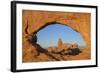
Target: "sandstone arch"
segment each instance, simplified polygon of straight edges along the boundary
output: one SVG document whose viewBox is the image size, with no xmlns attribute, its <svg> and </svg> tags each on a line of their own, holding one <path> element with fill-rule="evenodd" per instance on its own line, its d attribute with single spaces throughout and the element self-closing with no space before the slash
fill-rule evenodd
<svg viewBox="0 0 100 73">
<path fill-rule="evenodd" d="M 58 12 L 54 11 L 56 12 L 48 11 L 39 11 L 27 10 L 23 10 L 22 15 L 22 36 L 23 34 L 22 39 L 23 41 L 22 42 L 23 48 L 22 46 L 23 50 L 23 54 L 26 53 L 27 53 L 25 58 L 23 58 L 24 63 L 25 62 L 34 61 L 32 60 L 34 56 L 38 54 L 38 51 L 36 51 L 36 48 L 30 44 L 28 43 L 30 42 L 28 42 L 26 37 L 32 34 L 34 34 L 38 32 L 40 30 L 48 25 L 55 23 L 58 23 L 66 25 L 70 27 L 74 30 L 78 32 L 82 35 L 83 38 L 86 43 L 87 47 L 85 49 L 83 53 L 78 56 L 74 57 L 71 58 L 74 59 L 90 59 L 91 57 L 91 49 L 90 45 L 91 47 L 90 32 L 91 32 L 90 29 L 91 26 L 90 25 L 91 23 L 90 22 L 91 14 L 89 13 L 80 13 L 64 12 Z M 25 31 L 26 29 L 27 26 L 27 30 L 28 34 L 27 35 Z M 52 60 L 47 57 L 46 59 L 50 60 Z M 33 50 L 34 54 L 30 52 L 32 52 Z"/>
</svg>

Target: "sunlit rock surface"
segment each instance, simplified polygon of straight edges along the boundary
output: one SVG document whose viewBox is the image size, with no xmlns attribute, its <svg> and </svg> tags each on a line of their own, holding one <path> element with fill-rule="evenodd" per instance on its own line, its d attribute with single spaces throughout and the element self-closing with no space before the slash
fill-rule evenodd
<svg viewBox="0 0 100 73">
<path fill-rule="evenodd" d="M 23 52 L 23 62 L 32 62 L 36 61 L 34 62 L 43 61 L 53 61 L 58 60 L 56 61 L 63 60 L 75 60 L 90 59 L 91 57 L 91 49 L 90 45 L 91 47 L 90 32 L 91 32 L 90 29 L 90 24 L 91 24 L 90 22 L 91 14 L 87 13 L 79 13 L 75 12 L 77 13 L 65 12 L 58 12 L 42 11 L 35 11 L 27 10 L 23 10 L 22 15 L 22 25 L 23 23 L 22 32 L 23 30 L 22 34 L 23 36 L 22 38 L 23 42 L 22 44 L 23 48 L 22 46 Z M 35 41 L 34 43 L 36 44 L 30 44 L 28 40 L 27 41 L 27 36 L 34 34 L 35 34 L 40 30 L 43 28 L 44 28 L 49 25 L 53 23 L 60 23 L 66 25 L 70 27 L 81 34 L 85 41 L 86 45 L 86 46 L 79 55 L 75 56 L 70 56 L 55 54 L 50 53 L 46 50 L 43 49 L 39 44 L 37 45 Z M 40 52 L 40 51 L 36 49 L 42 48 L 40 49 L 44 51 L 45 52 Z M 67 47 L 67 46 L 63 44 L 63 47 Z M 27 28 L 27 33 L 26 30 L 26 26 Z M 60 44 L 59 47 L 62 47 Z M 51 49 L 55 49 L 53 48 L 51 47 Z M 75 47 L 77 47 L 76 45 Z M 61 45 L 61 42 L 60 43 Z M 37 47 L 38 46 L 40 47 Z"/>
</svg>

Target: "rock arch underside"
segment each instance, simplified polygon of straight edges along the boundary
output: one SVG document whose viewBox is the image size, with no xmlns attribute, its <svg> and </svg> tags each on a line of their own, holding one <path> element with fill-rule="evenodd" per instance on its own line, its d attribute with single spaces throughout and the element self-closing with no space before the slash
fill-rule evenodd
<svg viewBox="0 0 100 73">
<path fill-rule="evenodd" d="M 43 61 L 48 61 L 63 60 L 75 60 L 90 59 L 91 57 L 91 49 L 90 45 L 91 47 L 90 32 L 91 32 L 90 27 L 91 27 L 90 24 L 91 24 L 90 21 L 91 15 L 90 13 L 86 13 L 70 12 L 65 12 L 49 11 L 41 11 L 27 10 L 23 10 L 22 15 L 22 25 L 23 23 L 22 32 L 23 37 L 22 35 L 23 43 L 22 42 L 23 53 L 23 62 L 32 62 L 36 61 L 34 62 Z M 58 23 L 66 25 L 70 27 L 74 30 L 81 34 L 86 44 L 86 48 L 82 51 L 82 53 L 76 56 L 72 56 L 68 57 L 70 56 L 55 55 L 51 56 L 53 55 L 48 54 L 48 52 L 44 50 L 43 49 L 39 44 L 36 44 L 36 41 L 32 44 L 29 43 L 28 38 L 32 39 L 32 35 L 36 35 L 36 33 L 47 26 L 51 24 L 53 24 L 54 23 Z M 38 47 L 42 48 L 37 50 L 37 48 L 40 48 Z M 45 36 L 46 38 L 46 35 Z"/>
</svg>

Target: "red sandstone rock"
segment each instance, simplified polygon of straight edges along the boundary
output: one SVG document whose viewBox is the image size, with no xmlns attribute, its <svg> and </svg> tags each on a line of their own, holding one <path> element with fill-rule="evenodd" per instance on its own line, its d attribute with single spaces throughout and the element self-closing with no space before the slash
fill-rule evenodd
<svg viewBox="0 0 100 73">
<path fill-rule="evenodd" d="M 90 22 L 91 18 L 90 20 L 91 14 L 89 13 L 79 13 L 75 12 L 77 13 L 69 12 L 58 12 L 42 11 L 37 11 L 27 10 L 23 10 L 22 15 L 23 15 L 22 18 L 23 22 L 22 20 L 23 27 L 21 28 L 23 29 L 22 36 L 23 34 L 22 38 L 23 42 L 22 44 L 23 50 L 23 62 L 30 62 L 47 61 L 55 61 L 57 60 L 53 58 L 56 58 L 60 60 L 75 60 L 90 59 L 91 57 L 91 52 L 90 54 L 91 50 L 90 33 L 91 32 L 90 29 Z M 51 48 L 48 50 L 48 54 L 52 55 L 54 57 L 51 57 L 45 53 L 41 53 L 37 48 L 39 49 L 42 48 L 42 47 L 38 45 L 36 48 L 36 45 L 33 45 L 28 42 L 26 37 L 28 36 L 25 31 L 26 27 L 27 27 L 27 23 L 28 23 L 28 27 L 27 31 L 31 36 L 34 32 L 34 34 L 43 28 L 49 25 L 51 24 L 49 23 L 54 23 L 52 22 L 60 23 L 66 25 L 70 27 L 74 30 L 80 33 L 84 39 L 88 48 L 86 47 L 80 55 L 74 56 L 68 56 L 57 54 L 52 54 L 51 51 L 57 52 L 64 51 L 62 50 L 69 47 L 69 45 L 65 43 L 63 43 L 61 39 L 59 39 L 58 48 L 54 49 L 56 48 Z M 74 47 L 79 47 L 75 44 L 72 46 L 71 44 L 71 47 L 76 48 Z M 64 52 L 68 52 L 66 49 Z M 48 22 L 49 24 L 47 24 Z M 42 50 L 43 52 L 43 49 Z"/>
</svg>

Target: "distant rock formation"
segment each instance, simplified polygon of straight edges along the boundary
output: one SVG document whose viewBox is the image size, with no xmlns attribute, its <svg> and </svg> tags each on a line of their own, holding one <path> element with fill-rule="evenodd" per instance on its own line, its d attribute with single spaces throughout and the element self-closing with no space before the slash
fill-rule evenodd
<svg viewBox="0 0 100 73">
<path fill-rule="evenodd" d="M 63 44 L 62 40 L 63 39 L 59 38 L 58 43 L 58 48 L 61 49 Z"/>
<path fill-rule="evenodd" d="M 64 44 L 61 38 L 59 38 L 58 41 L 58 46 L 56 47 L 49 47 L 48 50 L 49 52 L 57 54 L 66 55 L 74 55 L 72 56 L 76 55 L 80 55 L 78 54 L 82 52 L 80 50 L 77 43 L 73 44 L 65 43 Z"/>
</svg>

